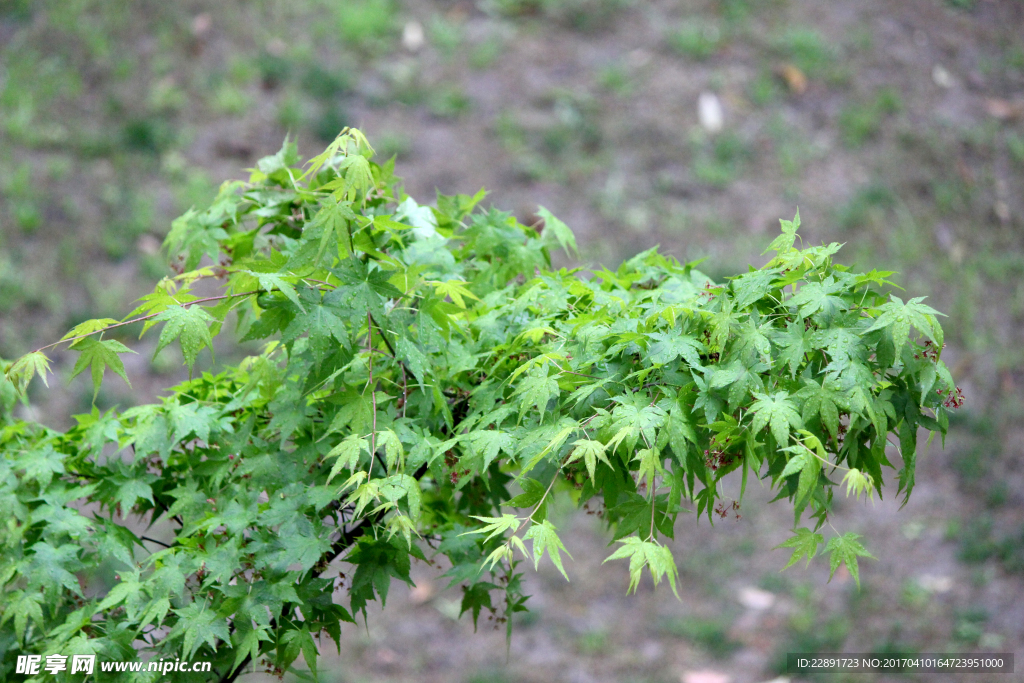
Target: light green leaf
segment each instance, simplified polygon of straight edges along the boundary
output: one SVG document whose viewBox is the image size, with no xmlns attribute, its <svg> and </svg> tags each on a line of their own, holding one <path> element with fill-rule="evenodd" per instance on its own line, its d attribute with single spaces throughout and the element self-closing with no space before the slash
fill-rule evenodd
<svg viewBox="0 0 1024 683">
<path fill-rule="evenodd" d="M 330 450 L 324 459 L 338 458 L 328 476 L 327 483 L 344 470 L 353 470 L 357 467 L 361 453 L 369 453 L 369 442 L 354 433 Z"/>
<path fill-rule="evenodd" d="M 540 523 L 533 523 L 524 536 L 524 540 L 532 540 L 533 557 L 536 569 L 546 550 L 553 563 L 568 582 L 568 576 L 564 569 L 560 555 L 560 551 L 564 551 L 571 558 L 558 536 L 555 528 L 547 519 Z"/>
<path fill-rule="evenodd" d="M 86 368 L 90 368 L 94 389 L 94 397 L 98 393 L 105 368 L 109 367 L 130 386 L 123 363 L 117 354 L 122 353 L 136 353 L 116 340 L 99 340 L 91 338 L 84 338 L 73 344 L 72 349 L 81 352 L 72 371 L 71 379 L 84 372 Z"/>
<path fill-rule="evenodd" d="M 48 387 L 48 382 L 45 375 L 51 372 L 48 357 L 39 350 L 25 355 L 13 362 L 6 370 L 5 376 L 17 389 L 19 393 L 23 394 L 32 378 L 37 375 L 43 380 L 44 384 Z"/>
<path fill-rule="evenodd" d="M 605 445 L 601 442 L 588 439 L 581 439 L 574 442 L 575 447 L 571 453 L 565 464 L 569 464 L 583 457 L 583 459 L 591 480 L 595 480 L 596 465 L 598 461 L 602 462 L 611 467 L 613 467 L 607 458 Z"/>
<path fill-rule="evenodd" d="M 798 430 L 803 424 L 795 405 L 789 398 L 788 392 L 781 391 L 769 396 L 758 393 L 754 394 L 755 400 L 751 407 L 754 417 L 751 429 L 756 434 L 769 425 L 773 436 L 780 447 L 786 445 L 789 441 L 790 428 Z"/>
<path fill-rule="evenodd" d="M 780 219 L 782 234 L 776 238 L 762 254 L 766 254 L 770 251 L 774 251 L 781 255 L 783 253 L 792 250 L 795 242 L 796 232 L 800 225 L 800 217 L 798 209 L 792 222 Z"/>
<path fill-rule="evenodd" d="M 553 236 L 555 241 L 562 247 L 567 256 L 578 255 L 578 250 L 574 235 L 571 229 L 563 222 L 554 216 L 549 210 L 542 206 L 540 206 L 537 212 L 538 217 L 544 220 L 544 226 L 542 237 L 545 241 L 549 241 L 549 235 Z"/>
<path fill-rule="evenodd" d="M 305 311 L 302 305 L 297 292 L 292 284 L 283 278 L 280 274 L 274 273 L 260 273 L 248 270 L 242 271 L 257 278 L 260 289 L 267 292 L 280 291 L 286 298 L 297 306 L 301 311 Z"/>
<path fill-rule="evenodd" d="M 207 324 L 215 320 L 204 309 L 198 306 L 171 306 L 157 315 L 155 319 L 166 322 L 160 336 L 154 356 L 175 339 L 180 337 L 180 344 L 186 365 L 191 369 L 200 350 L 205 347 L 210 347 L 212 354 L 212 338 Z"/>
<path fill-rule="evenodd" d="M 670 550 L 667 546 L 663 546 L 653 541 L 644 541 L 634 535 L 618 541 L 622 546 L 603 561 L 629 558 L 630 583 L 627 592 L 634 592 L 637 588 L 642 575 L 643 568 L 648 567 L 651 573 L 653 582 L 656 587 L 663 578 L 667 577 L 674 593 L 678 599 L 676 583 L 678 571 Z"/>
<path fill-rule="evenodd" d="M 819 545 L 824 542 L 823 536 L 806 528 L 801 528 L 794 531 L 795 535 L 772 549 L 787 548 L 793 548 L 793 552 L 789 561 L 783 569 L 788 568 L 799 561 L 800 559 L 806 557 L 806 567 L 816 554 Z"/>
<path fill-rule="evenodd" d="M 515 514 L 505 514 L 500 517 L 489 517 L 472 515 L 474 519 L 484 522 L 486 526 L 460 534 L 461 536 L 482 533 L 490 532 L 484 540 L 489 540 L 495 536 L 502 535 L 510 529 L 517 529 L 520 524 L 520 520 Z"/>
<path fill-rule="evenodd" d="M 845 564 L 849 572 L 854 579 L 858 587 L 860 587 L 858 561 L 856 557 L 860 556 L 875 559 L 861 544 L 858 540 L 861 536 L 855 533 L 849 532 L 843 535 L 830 538 L 824 550 L 830 553 L 830 582 L 841 561 Z"/>
</svg>

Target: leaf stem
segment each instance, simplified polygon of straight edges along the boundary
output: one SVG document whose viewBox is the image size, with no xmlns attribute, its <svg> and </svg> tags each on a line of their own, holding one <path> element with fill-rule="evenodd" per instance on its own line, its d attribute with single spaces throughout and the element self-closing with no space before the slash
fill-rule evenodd
<svg viewBox="0 0 1024 683">
<path fill-rule="evenodd" d="M 147 320 L 159 315 L 162 311 L 152 313 L 129 320 L 120 322 L 94 331 L 58 341 L 39 348 L 34 352 L 39 352 L 66 342 L 72 343 L 78 340 L 97 334 L 101 334 L 115 328 Z M 260 290 L 256 290 L 248 292 L 207 297 L 183 304 L 178 304 L 184 307 L 190 307 L 202 303 L 236 297 L 247 296 L 253 294 L 258 294 Z"/>
</svg>

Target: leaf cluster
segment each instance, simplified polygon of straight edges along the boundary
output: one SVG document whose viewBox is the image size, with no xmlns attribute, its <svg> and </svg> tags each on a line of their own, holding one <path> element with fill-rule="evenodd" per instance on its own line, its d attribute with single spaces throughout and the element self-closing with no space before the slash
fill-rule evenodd
<svg viewBox="0 0 1024 683">
<path fill-rule="evenodd" d="M 190 211 L 175 222 L 165 246 L 185 267 L 159 284 L 126 319 L 83 322 L 64 339 L 79 356 L 72 374 L 89 371 L 97 388 L 107 367 L 126 381 L 122 341 L 102 338 L 132 321 L 159 328 L 157 352 L 176 342 L 189 369 L 226 329 L 264 349 L 233 366 L 197 373 L 152 405 L 76 416 L 77 425 L 63 433 L 11 417 L 12 405 L 35 375 L 45 380 L 49 360 L 42 349 L 8 364 L 0 392 L 0 511 L 1 636 L 8 652 L 96 653 L 107 659 L 198 657 L 214 662 L 205 680 L 231 681 L 251 662 L 264 659 L 283 672 L 301 657 L 315 674 L 318 633 L 340 642 L 341 626 L 387 598 L 393 580 L 411 584 L 410 561 L 443 556 L 475 622 L 485 609 L 511 629 L 511 614 L 526 609 L 518 564 L 548 558 L 568 579 L 557 529 L 545 513 L 553 495 L 602 505 L 619 547 L 608 559 L 629 559 L 632 590 L 645 570 L 676 588 L 676 568 L 667 544 L 679 514 L 690 508 L 709 519 L 726 503 L 720 481 L 732 471 L 766 480 L 814 529 L 801 528 L 790 542 L 795 560 L 816 555 L 840 470 L 851 493 L 881 493 L 892 433 L 898 441 L 900 494 L 912 494 L 918 429 L 945 434 L 954 383 L 939 356 L 943 338 L 936 312 L 917 299 L 905 302 L 887 292 L 887 273 L 857 273 L 833 260 L 839 244 L 796 249 L 798 219 L 784 222 L 770 262 L 718 284 L 691 265 L 649 249 L 612 270 L 552 269 L 551 251 L 576 249 L 571 230 L 545 209 L 543 231 L 522 225 L 509 213 L 479 207 L 484 194 L 436 197 L 435 207 L 416 203 L 358 130 L 345 130 L 325 152 L 302 165 L 291 143 L 258 163 L 246 182 L 225 183 L 210 208 Z M 828 540 L 832 571 L 843 561 L 854 576 L 864 549 L 850 533 Z M 215 297 L 193 293 L 200 281 L 219 287 Z"/>
</svg>

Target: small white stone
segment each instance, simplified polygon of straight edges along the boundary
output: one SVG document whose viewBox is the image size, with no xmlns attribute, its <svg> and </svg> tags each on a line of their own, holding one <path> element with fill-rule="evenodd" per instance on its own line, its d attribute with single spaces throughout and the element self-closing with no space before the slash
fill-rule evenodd
<svg viewBox="0 0 1024 683">
<path fill-rule="evenodd" d="M 932 71 L 932 78 L 935 84 L 945 89 L 952 88 L 955 84 L 955 78 L 943 66 L 936 64 Z"/>
<path fill-rule="evenodd" d="M 720 100 L 714 93 L 708 92 L 704 92 L 699 95 L 698 102 L 698 110 L 700 125 L 707 131 L 711 133 L 716 133 L 722 130 L 724 123 L 724 116 L 722 106 Z"/>
<path fill-rule="evenodd" d="M 682 683 L 732 683 L 732 677 L 726 673 L 712 670 L 700 670 L 698 671 L 688 671 L 683 673 L 681 677 Z"/>
<path fill-rule="evenodd" d="M 775 596 L 773 593 L 754 587 L 747 586 L 740 589 L 737 595 L 738 602 L 748 609 L 760 611 L 768 609 L 775 603 Z"/>
<path fill-rule="evenodd" d="M 403 29 L 402 36 L 402 45 L 410 52 L 416 52 L 423 47 L 425 40 L 424 30 L 421 24 L 417 20 L 413 20 L 406 23 Z"/>
<path fill-rule="evenodd" d="M 947 576 L 939 576 L 928 574 L 924 574 L 919 577 L 917 581 L 921 588 L 929 592 L 936 593 L 945 593 L 949 591 L 953 588 L 953 581 L 951 577 Z"/>
</svg>

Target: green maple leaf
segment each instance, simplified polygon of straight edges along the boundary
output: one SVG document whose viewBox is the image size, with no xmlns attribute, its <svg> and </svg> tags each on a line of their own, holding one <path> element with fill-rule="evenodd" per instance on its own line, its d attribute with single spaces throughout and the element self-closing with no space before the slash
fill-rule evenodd
<svg viewBox="0 0 1024 683">
<path fill-rule="evenodd" d="M 497 457 L 502 450 L 511 455 L 514 442 L 510 434 L 497 430 L 477 430 L 466 435 L 466 439 L 475 453 L 482 455 L 483 461 L 482 470 L 486 470 Z"/>
<path fill-rule="evenodd" d="M 290 630 L 285 633 L 281 640 L 284 647 L 282 666 L 287 669 L 300 653 L 313 675 L 313 680 L 318 680 L 317 673 L 317 645 L 309 631 L 309 625 L 303 625 L 301 628 Z"/>
<path fill-rule="evenodd" d="M 754 321 L 748 321 L 739 327 L 739 331 L 734 345 L 735 351 L 739 353 L 743 362 L 752 364 L 755 360 L 759 360 L 766 364 L 771 365 L 771 344 L 764 332 L 771 329 L 771 325 L 756 325 Z"/>
<path fill-rule="evenodd" d="M 350 253 L 351 245 L 351 238 L 349 230 L 350 222 L 357 221 L 357 216 L 351 208 L 351 201 L 341 201 L 338 197 L 323 200 L 322 207 L 314 217 L 309 226 L 311 235 L 315 235 L 317 230 L 321 230 L 321 236 L 317 251 L 312 263 L 318 263 L 330 244 L 333 236 L 336 245 L 340 246 L 345 254 Z"/>
<path fill-rule="evenodd" d="M 770 425 L 771 432 L 779 446 L 783 446 L 789 442 L 789 436 L 790 428 L 797 429 L 802 426 L 802 421 L 794 403 L 790 400 L 788 392 L 780 391 L 770 396 L 758 393 L 754 394 L 755 401 L 751 406 L 754 416 L 752 427 L 752 432 L 756 434 L 766 427 Z"/>
<path fill-rule="evenodd" d="M 845 291 L 846 287 L 842 282 L 836 282 L 834 276 L 827 276 L 823 282 L 813 282 L 805 283 L 796 294 L 785 302 L 788 307 L 793 308 L 799 307 L 799 316 L 806 318 L 820 311 L 828 318 L 834 317 L 836 313 L 849 307 L 846 302 L 835 294 Z"/>
<path fill-rule="evenodd" d="M 218 411 L 210 406 L 200 405 L 193 403 L 182 404 L 175 402 L 169 402 L 166 406 L 167 415 L 173 428 L 171 440 L 179 442 L 191 433 L 203 441 L 208 441 L 211 430 L 218 427 Z M 226 419 L 224 421 L 230 431 L 230 421 Z"/>
<path fill-rule="evenodd" d="M 421 508 L 421 491 L 419 483 L 414 477 L 404 474 L 396 474 L 390 476 L 380 488 L 381 495 L 388 501 L 393 502 L 405 497 L 409 508 L 409 515 L 413 522 L 419 521 Z"/>
<path fill-rule="evenodd" d="M 798 368 L 804 360 L 805 354 L 812 350 L 812 333 L 807 330 L 803 322 L 799 320 L 788 323 L 786 330 L 774 333 L 772 340 L 775 344 L 783 349 L 779 356 L 779 362 L 789 365 L 791 376 L 795 377 Z"/>
<path fill-rule="evenodd" d="M 62 586 L 77 595 L 81 595 L 82 589 L 75 575 L 69 569 L 75 570 L 79 568 L 78 554 L 82 549 L 80 544 L 66 544 L 55 547 L 46 542 L 37 542 L 31 546 L 30 560 L 25 572 L 25 576 L 30 577 L 30 585 L 40 586 L 45 585 L 49 590 Z"/>
<path fill-rule="evenodd" d="M 800 429 L 800 434 L 804 436 L 804 441 L 783 450 L 794 454 L 787 463 L 779 478 L 784 479 L 798 472 L 799 476 L 796 496 L 794 500 L 794 507 L 795 517 L 797 522 L 810 500 L 815 486 L 819 479 L 823 464 L 828 462 L 827 455 L 821 442 L 815 435 L 808 431 Z"/>
<path fill-rule="evenodd" d="M 458 280 L 450 280 L 448 281 L 428 281 L 427 284 L 432 284 L 435 288 L 435 293 L 442 299 L 449 297 L 455 305 L 462 309 L 466 308 L 465 298 L 480 300 L 478 297 L 465 287 L 466 282 Z"/>
<path fill-rule="evenodd" d="M 521 396 L 519 407 L 519 420 L 521 421 L 531 407 L 535 407 L 539 413 L 542 422 L 546 411 L 548 403 L 552 397 L 558 396 L 560 392 L 556 378 L 548 375 L 547 367 L 537 367 L 529 371 L 524 379 L 519 382 L 514 394 Z"/>
<path fill-rule="evenodd" d="M 613 452 L 622 442 L 630 452 L 635 446 L 638 440 L 642 435 L 649 444 L 655 442 L 655 430 L 663 424 L 667 414 L 663 408 L 657 405 L 650 405 L 649 396 L 644 392 L 628 393 L 624 396 L 617 396 L 612 400 L 619 405 L 612 410 L 610 428 L 614 435 L 607 444 Z"/>
<path fill-rule="evenodd" d="M 812 336 L 812 342 L 816 348 L 824 348 L 830 358 L 829 371 L 834 372 L 842 371 L 850 363 L 854 361 L 863 361 L 866 355 L 866 348 L 860 335 L 855 329 L 841 327 L 834 327 L 816 331 Z"/>
<path fill-rule="evenodd" d="M 109 318 L 89 320 L 77 325 L 73 328 L 61 338 L 62 341 L 81 336 L 86 336 L 104 329 L 119 322 Z"/>
<path fill-rule="evenodd" d="M 649 567 L 655 587 L 659 584 L 662 579 L 667 577 L 674 593 L 678 596 L 676 584 L 678 571 L 670 550 L 667 546 L 663 546 L 653 541 L 645 541 L 635 536 L 617 541 L 624 544 L 603 562 L 629 558 L 630 583 L 627 592 L 633 592 L 637 589 L 644 567 Z"/>
<path fill-rule="evenodd" d="M 669 439 L 669 444 L 675 456 L 677 461 L 684 470 L 688 467 L 686 455 L 688 449 L 687 444 L 697 445 L 697 436 L 687 411 L 677 402 L 673 402 L 668 413 L 665 425 Z"/>
<path fill-rule="evenodd" d="M 348 154 L 338 166 L 339 171 L 344 171 L 347 184 L 347 196 L 350 201 L 355 199 L 356 194 L 359 190 L 365 192 L 375 186 L 368 159 L 360 154 Z"/>
<path fill-rule="evenodd" d="M 792 222 L 780 219 L 782 234 L 774 239 L 766 250 L 761 255 L 766 254 L 770 251 L 774 251 L 780 255 L 793 249 L 797 231 L 800 225 L 800 217 L 798 209 Z"/>
<path fill-rule="evenodd" d="M 94 398 L 98 393 L 102 380 L 105 368 L 109 367 L 131 387 L 123 363 L 117 354 L 122 353 L 136 353 L 116 340 L 99 340 L 91 338 L 83 338 L 71 346 L 72 350 L 80 351 L 80 355 L 72 371 L 71 379 L 84 372 L 86 368 L 90 368 L 94 389 Z"/>
<path fill-rule="evenodd" d="M 46 596 L 38 591 L 19 591 L 12 594 L 8 592 L 5 596 L 6 607 L 0 622 L 1 626 L 10 619 L 14 617 L 15 632 L 19 642 L 23 639 L 28 624 L 29 618 L 42 629 L 46 624 L 42 611 L 42 603 Z"/>
<path fill-rule="evenodd" d="M 348 331 L 339 315 L 344 313 L 338 305 L 325 304 L 314 290 L 303 290 L 303 297 L 306 301 L 306 308 L 294 317 L 282 334 L 281 340 L 286 343 L 291 341 L 305 333 L 308 333 L 309 347 L 318 366 L 331 350 L 339 345 L 346 346 L 350 343 Z"/>
<path fill-rule="evenodd" d="M 253 628 L 245 620 L 237 632 L 244 633 L 240 643 L 236 644 L 236 655 L 232 665 L 231 674 L 241 665 L 245 662 L 247 657 L 252 661 L 258 661 L 261 650 L 260 645 L 260 641 L 271 641 L 272 639 L 268 630 L 260 627 Z"/>
<path fill-rule="evenodd" d="M 486 541 L 496 536 L 503 536 L 507 531 L 518 529 L 521 520 L 515 515 L 511 514 L 505 514 L 500 517 L 472 516 L 473 518 L 485 523 L 484 527 L 465 532 L 459 535 L 468 535 L 491 532 L 483 539 Z"/>
<path fill-rule="evenodd" d="M 648 337 L 654 341 L 648 351 L 648 357 L 651 362 L 658 365 L 664 365 L 674 360 L 678 357 L 683 357 L 690 366 L 697 367 L 701 366 L 699 355 L 703 350 L 703 345 L 694 337 L 673 332 L 665 333 L 650 333 Z"/>
<path fill-rule="evenodd" d="M 154 356 L 178 337 L 185 362 L 191 371 L 200 350 L 204 347 L 209 347 L 213 353 L 211 333 L 207 324 L 216 320 L 199 306 L 191 306 L 187 307 L 175 305 L 169 307 L 157 315 L 155 319 L 166 322 L 160 336 Z"/>
<path fill-rule="evenodd" d="M 861 536 L 855 533 L 849 532 L 843 535 L 830 538 L 824 550 L 830 553 L 830 575 L 829 580 L 831 580 L 840 563 L 845 563 L 848 570 L 855 580 L 858 587 L 860 586 L 857 556 L 861 556 L 873 559 L 877 559 L 868 552 L 858 540 Z"/>
<path fill-rule="evenodd" d="M 544 221 L 544 227 L 542 237 L 543 241 L 547 243 L 551 243 L 551 238 L 560 245 L 565 252 L 567 256 L 578 255 L 578 250 L 574 234 L 570 228 L 563 222 L 554 216 L 549 210 L 540 205 L 536 215 Z"/>
<path fill-rule="evenodd" d="M 524 535 L 523 540 L 532 540 L 533 557 L 536 569 L 546 551 L 553 563 L 567 581 L 569 580 L 560 556 L 560 551 L 564 551 L 572 559 L 559 538 L 556 529 L 547 519 L 540 523 L 533 523 Z"/>
<path fill-rule="evenodd" d="M 826 377 L 821 385 L 809 379 L 795 397 L 804 401 L 802 415 L 804 422 L 819 414 L 822 423 L 833 437 L 837 437 L 839 422 L 837 405 L 845 405 L 845 401 L 838 391 L 838 385 L 833 379 Z"/>
<path fill-rule="evenodd" d="M 787 548 L 793 548 L 793 552 L 789 561 L 783 569 L 788 568 L 799 561 L 802 558 L 806 558 L 805 568 L 816 554 L 820 544 L 824 542 L 823 536 L 806 528 L 801 528 L 794 531 L 795 535 L 772 549 Z"/>
<path fill-rule="evenodd" d="M 353 312 L 352 319 L 355 325 L 358 318 L 364 319 L 368 310 L 378 322 L 382 322 L 384 317 L 383 298 L 397 298 L 401 296 L 401 292 L 388 282 L 394 271 L 371 270 L 359 260 L 350 258 L 331 271 L 342 283 L 325 297 L 325 303 L 338 304 Z"/>
<path fill-rule="evenodd" d="M 882 313 L 865 333 L 888 327 L 890 328 L 895 348 L 895 357 L 899 359 L 901 350 L 908 340 L 911 325 L 941 348 L 943 338 L 941 329 L 935 317 L 942 314 L 921 302 L 925 297 L 917 297 L 909 300 L 905 305 L 899 297 L 890 294 L 891 300 L 880 308 Z"/>
<path fill-rule="evenodd" d="M 174 630 L 177 634 L 184 633 L 183 652 L 187 658 L 191 658 L 202 644 L 206 643 L 212 650 L 216 651 L 217 639 L 230 643 L 230 636 L 225 618 L 218 616 L 215 610 L 199 603 L 193 602 L 184 608 L 173 610 L 180 620 Z"/>
<path fill-rule="evenodd" d="M 282 536 L 280 540 L 280 551 L 269 559 L 270 565 L 283 569 L 294 563 L 301 565 L 301 571 L 305 571 L 313 567 L 328 550 L 330 550 L 331 545 L 329 541 L 316 535 L 310 530 L 305 530 L 297 533 L 289 533 Z"/>
<path fill-rule="evenodd" d="M 113 501 L 121 506 L 122 516 L 126 516 L 132 509 L 139 498 L 147 499 L 152 505 L 153 501 L 152 488 L 148 482 L 157 480 L 155 476 L 147 474 L 144 479 L 128 479 L 122 478 L 116 481 L 118 485 Z"/>
<path fill-rule="evenodd" d="M 259 289 L 266 292 L 280 291 L 286 298 L 297 306 L 300 310 L 304 310 L 297 293 L 293 284 L 277 273 L 263 273 L 247 270 L 243 272 L 256 278 L 259 285 Z"/>
<path fill-rule="evenodd" d="M 39 482 L 41 489 L 47 488 L 55 474 L 61 474 L 65 472 L 64 461 L 65 455 L 58 452 L 49 444 L 42 444 L 35 449 L 26 452 L 16 461 L 18 467 L 24 467 L 26 480 Z"/>
<path fill-rule="evenodd" d="M 574 442 L 574 448 L 565 464 L 568 464 L 582 458 L 592 481 L 595 479 L 596 466 L 598 461 L 602 462 L 611 467 L 613 467 L 607 458 L 605 445 L 601 442 L 588 439 L 581 439 Z"/>
<path fill-rule="evenodd" d="M 16 388 L 19 393 L 23 394 L 31 379 L 37 374 L 43 381 L 48 388 L 48 382 L 45 375 L 51 372 L 48 357 L 39 350 L 22 356 L 10 365 L 5 372 L 5 376 Z"/>
<path fill-rule="evenodd" d="M 771 290 L 771 284 L 778 276 L 778 269 L 761 269 L 752 271 L 739 276 L 732 280 L 732 286 L 736 299 L 736 305 L 740 308 L 747 308 L 761 299 Z"/>
</svg>

